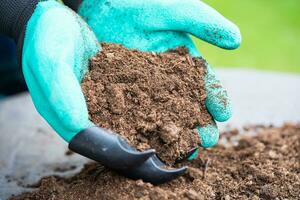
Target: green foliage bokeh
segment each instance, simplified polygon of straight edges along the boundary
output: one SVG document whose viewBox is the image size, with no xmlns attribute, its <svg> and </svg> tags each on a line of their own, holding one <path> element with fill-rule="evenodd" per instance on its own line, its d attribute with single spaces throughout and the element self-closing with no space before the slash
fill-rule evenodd
<svg viewBox="0 0 300 200">
<path fill-rule="evenodd" d="M 224 1 L 210 0 L 203 0 L 207 3 L 238 25 L 241 30 L 243 40 L 241 46 L 238 50 L 230 51 L 223 50 L 195 39 L 197 46 L 206 59 L 214 66 L 221 67 L 247 67 L 268 70 L 295 72 L 300 73 L 300 1 L 298 0 L 239 0 L 228 0 Z"/>
</svg>

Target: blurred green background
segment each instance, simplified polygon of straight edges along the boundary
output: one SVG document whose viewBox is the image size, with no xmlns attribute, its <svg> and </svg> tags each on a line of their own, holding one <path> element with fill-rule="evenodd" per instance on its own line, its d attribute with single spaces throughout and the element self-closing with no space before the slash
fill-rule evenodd
<svg viewBox="0 0 300 200">
<path fill-rule="evenodd" d="M 223 1 L 217 0 L 203 0 L 239 26 L 242 34 L 242 45 L 238 50 L 230 51 L 226 51 L 198 40 L 196 40 L 197 46 L 201 51 L 202 55 L 214 66 L 221 67 L 248 67 L 265 70 L 273 70 L 300 73 L 300 0 L 227 0 Z"/>
</svg>

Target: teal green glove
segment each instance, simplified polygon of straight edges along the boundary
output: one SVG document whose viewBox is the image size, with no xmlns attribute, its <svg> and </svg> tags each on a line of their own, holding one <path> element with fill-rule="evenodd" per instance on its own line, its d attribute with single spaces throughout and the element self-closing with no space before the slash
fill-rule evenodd
<svg viewBox="0 0 300 200">
<path fill-rule="evenodd" d="M 118 43 L 130 48 L 136 48 L 143 51 L 150 51 L 163 52 L 181 46 L 186 46 L 190 51 L 191 55 L 196 56 L 200 56 L 190 37 L 190 34 L 219 47 L 226 49 L 234 49 L 240 46 L 241 38 L 240 32 L 236 25 L 226 19 L 216 11 L 199 0 L 190 0 L 186 1 L 178 0 L 146 0 L 142 1 L 138 0 L 84 0 L 80 6 L 78 12 L 87 22 L 95 33 L 99 41 Z M 214 119 L 221 122 L 228 120 L 232 114 L 232 107 L 226 91 L 222 86 L 210 66 L 208 66 L 208 72 L 205 78 L 207 94 L 206 107 Z M 219 137 L 218 128 L 213 120 L 210 125 L 203 127 L 198 127 L 199 136 L 203 147 L 211 147 L 217 143 Z M 191 158 L 197 155 L 195 153 Z"/>
<path fill-rule="evenodd" d="M 66 7 L 55 1 L 46 1 L 38 4 L 33 14 L 27 24 L 23 48 L 22 61 L 22 66 L 25 79 L 35 106 L 39 112 L 55 130 L 68 142 L 78 133 L 82 130 L 93 126 L 88 117 L 88 113 L 85 100 L 80 87 L 80 82 L 88 66 L 88 59 L 96 54 L 100 49 L 96 38 L 85 23 L 72 11 Z"/>
</svg>

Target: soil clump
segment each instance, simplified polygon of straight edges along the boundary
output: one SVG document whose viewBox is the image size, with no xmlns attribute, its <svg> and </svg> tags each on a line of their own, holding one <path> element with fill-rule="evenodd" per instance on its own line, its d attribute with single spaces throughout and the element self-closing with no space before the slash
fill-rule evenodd
<svg viewBox="0 0 300 200">
<path fill-rule="evenodd" d="M 82 83 L 82 88 L 87 102 L 90 118 L 96 125 L 109 129 L 121 135 L 128 140 L 128 142 L 139 150 L 144 150 L 152 148 L 156 150 L 159 157 L 165 162 L 171 166 L 179 158 L 184 157 L 187 152 L 201 143 L 195 127 L 199 125 L 203 126 L 214 122 L 205 107 L 205 103 L 206 94 L 204 88 L 204 77 L 206 73 L 206 61 L 200 58 L 193 58 L 189 56 L 187 49 L 182 47 L 165 53 L 149 53 L 126 49 L 120 45 L 110 44 L 102 44 L 102 51 L 91 60 L 89 70 Z"/>
</svg>

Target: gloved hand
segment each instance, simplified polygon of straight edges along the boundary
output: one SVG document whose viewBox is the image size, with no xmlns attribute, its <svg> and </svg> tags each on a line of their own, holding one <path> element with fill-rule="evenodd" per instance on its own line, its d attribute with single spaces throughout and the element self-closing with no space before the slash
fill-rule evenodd
<svg viewBox="0 0 300 200">
<path fill-rule="evenodd" d="M 56 132 L 68 142 L 70 149 L 80 154 L 100 162 L 104 165 L 118 171 L 126 176 L 137 179 L 141 179 L 155 183 L 160 183 L 168 181 L 182 174 L 187 169 L 184 167 L 180 169 L 168 170 L 164 168 L 162 163 L 156 158 L 154 150 L 139 152 L 134 149 L 119 136 L 107 130 L 97 127 L 89 120 L 86 103 L 80 86 L 80 82 L 88 68 L 88 60 L 97 53 L 100 49 L 96 38 L 87 26 L 83 20 L 78 17 L 75 13 L 66 7 L 55 1 L 50 0 L 38 3 L 34 11 L 27 24 L 23 46 L 22 61 L 22 68 L 33 102 L 39 113 L 43 116 Z"/>
<path fill-rule="evenodd" d="M 84 0 L 79 7 L 78 12 L 86 21 L 95 33 L 99 41 L 118 43 L 130 48 L 136 48 L 143 51 L 148 51 L 163 52 L 181 46 L 187 47 L 193 56 L 201 56 L 192 41 L 189 34 L 193 35 L 209 43 L 225 49 L 234 49 L 240 46 L 241 38 L 240 32 L 236 25 L 226 19 L 216 11 L 204 3 L 199 0 L 189 0 L 185 1 L 179 0 Z M 215 121 L 222 122 L 228 120 L 232 114 L 232 107 L 226 91 L 222 86 L 211 67 L 207 65 L 208 69 L 205 79 L 207 95 L 206 106 Z M 203 147 L 211 147 L 217 143 L 219 137 L 218 128 L 213 120 L 211 124 L 203 127 L 198 127 L 199 136 Z M 191 159 L 196 156 L 196 152 L 189 158 Z"/>
<path fill-rule="evenodd" d="M 88 119 L 88 114 L 85 100 L 80 87 L 80 82 L 88 67 L 88 60 L 100 50 L 100 48 L 94 35 L 83 21 L 70 10 L 61 4 L 54 1 L 39 2 L 27 25 L 23 46 L 22 61 L 22 65 L 23 73 L 33 101 L 35 106 L 39 112 L 55 130 L 62 137 L 68 142 L 78 133 L 86 128 L 94 126 Z"/>
</svg>

